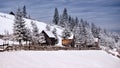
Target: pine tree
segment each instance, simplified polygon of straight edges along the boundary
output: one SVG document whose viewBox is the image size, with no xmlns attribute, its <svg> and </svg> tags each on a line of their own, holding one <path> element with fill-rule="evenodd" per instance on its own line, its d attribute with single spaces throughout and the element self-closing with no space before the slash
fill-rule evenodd
<svg viewBox="0 0 120 68">
<path fill-rule="evenodd" d="M 66 28 L 68 27 L 68 21 L 69 23 L 68 19 L 68 15 L 67 10 L 65 7 L 62 15 L 60 15 L 60 19 L 59 26 Z"/>
<path fill-rule="evenodd" d="M 63 22 L 63 18 L 61 14 L 60 16 L 58 25 L 62 27 L 64 27 L 65 24 Z"/>
<path fill-rule="evenodd" d="M 59 21 L 59 15 L 58 10 L 59 9 L 55 8 L 55 11 L 53 19 L 53 23 L 57 25 Z"/>
<path fill-rule="evenodd" d="M 55 27 L 52 32 L 56 37 L 57 35 L 57 31 Z"/>
<path fill-rule="evenodd" d="M 79 22 L 78 17 L 76 17 L 75 20 L 75 24 L 76 26 Z"/>
<path fill-rule="evenodd" d="M 98 29 L 94 23 L 92 23 L 91 26 L 91 30 L 94 37 L 97 38 L 99 37 L 99 27 Z"/>
<path fill-rule="evenodd" d="M 69 31 L 72 31 L 74 24 L 73 20 L 72 20 L 71 16 L 69 16 L 68 21 L 70 23 L 67 24 L 69 28 L 67 28 L 71 30 Z"/>
<path fill-rule="evenodd" d="M 23 9 L 23 17 L 27 18 L 25 17 L 27 17 L 26 6 L 24 4 Z"/>
<path fill-rule="evenodd" d="M 29 45 L 32 40 L 32 33 L 30 29 L 28 28 L 26 28 L 26 32 L 24 41 L 26 41 L 26 45 L 28 41 L 29 43 Z"/>
<path fill-rule="evenodd" d="M 84 37 L 82 24 L 81 22 L 79 23 L 76 25 L 75 25 L 73 30 L 74 36 L 75 47 L 82 47 L 84 43 Z M 79 44 L 79 45 L 78 46 L 78 44 Z"/>
<path fill-rule="evenodd" d="M 66 29 L 68 26 L 68 15 L 67 10 L 68 9 L 64 8 L 63 15 L 62 14 L 64 26 Z"/>
<path fill-rule="evenodd" d="M 57 39 L 57 31 L 55 27 L 52 32 Z"/>
<path fill-rule="evenodd" d="M 69 16 L 68 20 L 71 25 L 72 22 L 72 18 L 73 17 Z"/>
<path fill-rule="evenodd" d="M 66 28 L 65 28 L 62 33 L 62 38 L 67 39 L 71 36 L 71 35 L 70 31 Z"/>
<path fill-rule="evenodd" d="M 85 35 L 84 33 L 85 37 L 85 43 L 86 47 L 88 45 L 93 45 L 94 41 L 94 38 L 91 31 L 91 26 L 90 28 L 89 22 L 88 24 L 86 20 L 85 23 L 84 31 Z"/>
<path fill-rule="evenodd" d="M 99 41 L 99 45 L 102 46 L 106 47 L 110 49 L 112 49 L 116 47 L 117 47 L 115 43 L 115 39 L 110 35 L 112 34 L 102 29 L 100 29 L 99 38 L 100 38 Z"/>
<path fill-rule="evenodd" d="M 76 26 L 79 22 L 78 18 L 76 17 L 75 19 L 71 17 L 71 20 L 69 21 L 70 25 L 70 30 L 73 31 L 74 26 Z"/>
<path fill-rule="evenodd" d="M 46 25 L 46 30 L 49 31 L 51 30 L 49 29 L 51 29 L 49 25 Z"/>
<path fill-rule="evenodd" d="M 116 48 L 119 49 L 120 49 L 120 38 L 116 44 Z"/>
<path fill-rule="evenodd" d="M 92 45 L 94 40 L 94 37 L 93 37 L 89 23 L 86 22 L 88 21 L 83 21 L 81 18 L 81 22 L 74 26 L 73 33 L 74 31 L 74 35 L 75 41 L 74 39 L 75 45 L 79 43 L 79 46 L 77 47 L 86 47 L 88 45 Z"/>
<path fill-rule="evenodd" d="M 28 19 L 31 19 L 31 17 L 29 13 Z"/>
<path fill-rule="evenodd" d="M 32 41 L 34 44 L 38 44 L 39 42 L 39 30 L 36 24 L 32 21 L 31 23 L 32 27 Z"/>
<path fill-rule="evenodd" d="M 57 30 L 55 27 L 52 31 L 52 32 L 56 38 L 56 45 L 58 42 Z"/>
<path fill-rule="evenodd" d="M 114 38 L 116 43 L 119 41 L 120 37 L 118 33 L 116 32 L 112 32 L 110 33 L 112 38 Z"/>
<path fill-rule="evenodd" d="M 25 22 L 22 17 L 22 13 L 19 7 L 15 16 L 14 26 L 13 29 L 14 39 L 17 41 L 19 41 L 19 44 L 22 45 L 22 42 L 25 38 L 26 31 Z"/>
<path fill-rule="evenodd" d="M 80 23 L 78 23 L 78 24 L 74 26 L 73 30 L 74 36 L 74 40 L 75 44 L 80 42 L 79 41 L 78 39 L 81 37 L 79 36 L 80 32 Z"/>
</svg>

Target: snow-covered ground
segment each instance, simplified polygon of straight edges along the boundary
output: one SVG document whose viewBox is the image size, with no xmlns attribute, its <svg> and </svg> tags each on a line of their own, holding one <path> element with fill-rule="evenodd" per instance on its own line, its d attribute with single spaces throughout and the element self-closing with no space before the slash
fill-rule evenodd
<svg viewBox="0 0 120 68">
<path fill-rule="evenodd" d="M 0 55 L 0 68 L 120 68 L 120 59 L 111 55 L 111 54 L 106 53 L 105 51 L 99 50 L 86 50 L 84 51 L 24 51 L 8 52 L 1 52 Z"/>
</svg>

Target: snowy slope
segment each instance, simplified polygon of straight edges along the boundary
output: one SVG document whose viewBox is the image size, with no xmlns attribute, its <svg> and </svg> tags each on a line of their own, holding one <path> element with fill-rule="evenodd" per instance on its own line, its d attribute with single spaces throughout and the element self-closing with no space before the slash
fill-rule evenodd
<svg viewBox="0 0 120 68">
<path fill-rule="evenodd" d="M 10 33 L 10 34 L 13 33 L 13 29 L 14 17 L 13 15 L 2 13 L 0 13 L 0 34 L 5 34 L 6 31 Z M 43 31 L 41 30 L 46 30 L 46 26 L 47 24 L 42 22 L 36 21 L 38 20 L 24 19 L 26 23 L 27 27 L 31 29 L 31 21 L 35 22 L 37 25 L 39 29 L 39 32 Z M 59 45 L 61 45 L 60 41 L 61 42 L 61 40 L 59 39 L 61 39 L 61 33 L 63 29 L 63 28 L 60 27 L 55 25 L 50 25 L 51 30 L 53 30 L 53 28 L 56 28 L 59 40 L 60 40 L 59 42 Z"/>
<path fill-rule="evenodd" d="M 106 52 L 99 50 L 100 51 L 94 50 L 95 51 L 89 50 L 85 50 L 87 51 L 24 51 L 8 52 L 1 52 L 0 55 L 0 68 L 120 68 L 120 59 L 118 59 L 118 58 L 106 53 Z"/>
<path fill-rule="evenodd" d="M 5 31 L 9 31 L 9 33 L 12 33 L 13 31 L 12 32 L 14 20 L 14 16 L 9 14 L 1 13 L 0 14 L 0 27 L 1 25 L 0 30 L 0 34 L 4 34 Z M 36 21 L 38 20 L 25 19 L 24 19 L 26 23 L 27 27 L 31 28 L 31 21 L 35 22 L 37 25 L 41 33 L 42 30 L 45 30 L 47 24 L 42 22 Z M 62 28 L 59 27 L 54 25 L 51 25 L 51 29 L 53 29 L 55 27 L 57 29 L 58 33 L 61 33 L 62 29 Z"/>
</svg>

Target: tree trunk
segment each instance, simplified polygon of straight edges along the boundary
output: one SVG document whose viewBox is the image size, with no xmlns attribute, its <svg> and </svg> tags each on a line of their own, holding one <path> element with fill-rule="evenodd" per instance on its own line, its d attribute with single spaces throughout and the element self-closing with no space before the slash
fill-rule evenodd
<svg viewBox="0 0 120 68">
<path fill-rule="evenodd" d="M 23 46 L 22 45 L 22 43 L 20 39 L 19 41 L 19 45 Z"/>
<path fill-rule="evenodd" d="M 26 40 L 26 44 L 27 46 L 27 42 Z"/>
<path fill-rule="evenodd" d="M 23 41 L 19 40 L 20 49 L 21 51 L 22 42 Z"/>
</svg>

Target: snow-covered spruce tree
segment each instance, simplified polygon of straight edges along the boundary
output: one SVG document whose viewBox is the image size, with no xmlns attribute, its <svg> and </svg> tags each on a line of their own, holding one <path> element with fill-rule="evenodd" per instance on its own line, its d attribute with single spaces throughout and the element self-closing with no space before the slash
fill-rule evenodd
<svg viewBox="0 0 120 68">
<path fill-rule="evenodd" d="M 59 26 L 66 28 L 64 27 L 68 26 L 68 16 L 67 9 L 65 7 L 62 15 L 61 17 L 60 15 L 60 19 Z"/>
<path fill-rule="evenodd" d="M 98 38 L 99 32 L 99 27 L 98 29 L 94 23 L 91 24 L 91 29 L 92 33 L 95 38 Z"/>
<path fill-rule="evenodd" d="M 31 19 L 31 15 L 29 13 L 28 18 L 29 19 Z"/>
<path fill-rule="evenodd" d="M 75 24 L 76 26 L 79 22 L 78 17 L 76 17 L 75 20 Z"/>
<path fill-rule="evenodd" d="M 34 44 L 38 44 L 39 42 L 39 30 L 35 22 L 32 21 L 31 23 L 32 27 L 32 43 Z"/>
<path fill-rule="evenodd" d="M 71 31 L 70 33 L 69 29 L 65 28 L 62 33 L 62 38 L 64 39 L 68 39 L 71 35 Z"/>
<path fill-rule="evenodd" d="M 57 38 L 57 31 L 55 27 L 52 32 Z"/>
<path fill-rule="evenodd" d="M 58 42 L 57 31 L 57 29 L 55 27 L 52 31 L 52 32 L 56 38 L 57 40 L 56 45 Z"/>
<path fill-rule="evenodd" d="M 64 8 L 63 15 L 62 14 L 64 26 L 66 28 L 68 28 L 69 24 L 68 19 L 68 15 L 67 10 L 68 9 Z"/>
<path fill-rule="evenodd" d="M 79 24 L 75 25 L 73 31 L 75 40 L 74 38 L 75 45 L 77 43 L 79 43 L 81 45 L 84 43 L 82 31 L 82 27 L 83 28 L 81 23 L 77 23 Z"/>
<path fill-rule="evenodd" d="M 51 29 L 49 25 L 46 25 L 46 30 L 48 31 L 52 30 Z"/>
<path fill-rule="evenodd" d="M 14 25 L 13 30 L 14 39 L 19 42 L 20 45 L 22 45 L 22 41 L 24 41 L 26 33 L 25 21 L 24 20 L 22 16 L 22 12 L 21 12 L 20 8 L 18 8 L 17 13 L 15 15 Z"/>
<path fill-rule="evenodd" d="M 24 41 L 26 41 L 26 45 L 28 41 L 29 43 L 29 45 L 32 40 L 32 33 L 30 29 L 28 28 L 26 28 L 26 32 Z"/>
<path fill-rule="evenodd" d="M 119 34 L 116 32 L 111 32 L 111 37 L 114 38 L 116 43 L 117 43 L 120 38 Z"/>
<path fill-rule="evenodd" d="M 86 37 L 85 36 L 87 33 L 85 27 L 85 25 L 83 19 L 81 19 L 79 27 L 80 27 L 80 36 L 81 40 L 80 38 L 81 45 L 82 45 L 86 46 L 84 45 L 85 43 Z"/>
<path fill-rule="evenodd" d="M 68 19 L 69 24 L 68 25 L 70 29 L 71 32 L 73 28 L 72 28 L 74 25 L 72 21 L 72 17 L 70 15 Z"/>
<path fill-rule="evenodd" d="M 106 45 L 106 41 L 105 38 L 107 38 L 107 37 L 102 29 L 100 27 L 99 39 L 100 37 L 99 42 L 100 47 L 101 46 L 105 46 Z"/>
<path fill-rule="evenodd" d="M 81 22 L 76 25 L 75 26 L 73 31 L 74 33 L 75 41 L 74 39 L 75 45 L 78 44 L 80 45 L 77 47 L 86 47 L 88 45 L 92 45 L 94 40 L 94 38 L 92 34 L 91 29 L 89 25 L 90 24 L 86 22 L 81 19 Z"/>
<path fill-rule="evenodd" d="M 69 24 L 67 24 L 70 31 L 73 31 L 73 29 L 75 25 L 75 19 L 70 16 L 69 15 L 68 23 Z"/>
<path fill-rule="evenodd" d="M 58 10 L 59 9 L 55 8 L 55 11 L 53 19 L 53 23 L 57 25 L 59 21 L 59 15 Z"/>
<path fill-rule="evenodd" d="M 118 50 L 119 48 L 120 50 L 120 38 L 116 44 Z"/>
<path fill-rule="evenodd" d="M 70 25 L 71 26 L 69 26 L 71 31 L 73 31 L 74 26 L 78 24 L 79 22 L 78 18 L 76 17 L 75 19 L 73 18 L 72 17 L 70 23 L 69 21 Z"/>
<path fill-rule="evenodd" d="M 86 20 L 84 23 L 85 23 L 84 32 L 83 30 L 85 37 L 85 44 L 86 46 L 91 45 L 93 45 L 94 41 L 94 38 L 91 31 L 91 26 L 90 28 L 89 22 L 88 24 Z"/>
<path fill-rule="evenodd" d="M 117 43 L 119 39 L 119 37 L 118 37 L 116 32 L 114 33 L 115 32 L 110 32 L 106 31 L 106 34 L 108 37 L 107 41 L 109 41 L 109 46 L 108 44 L 109 48 L 114 49 L 112 48 L 117 48 L 116 42 Z M 113 36 L 114 35 L 116 36 Z"/>
<path fill-rule="evenodd" d="M 62 27 L 64 27 L 65 23 L 64 25 L 63 20 L 62 14 L 61 16 L 60 14 L 59 21 L 58 25 Z"/>
<path fill-rule="evenodd" d="M 23 8 L 23 12 L 21 13 L 23 13 L 23 17 L 26 18 L 27 17 L 26 6 L 24 4 Z"/>
<path fill-rule="evenodd" d="M 108 33 L 109 32 L 104 32 L 104 30 L 102 29 L 100 29 L 99 38 L 100 38 L 99 41 L 99 45 L 102 46 L 112 49 L 116 47 L 115 44 L 115 39 L 111 37 Z"/>
</svg>

